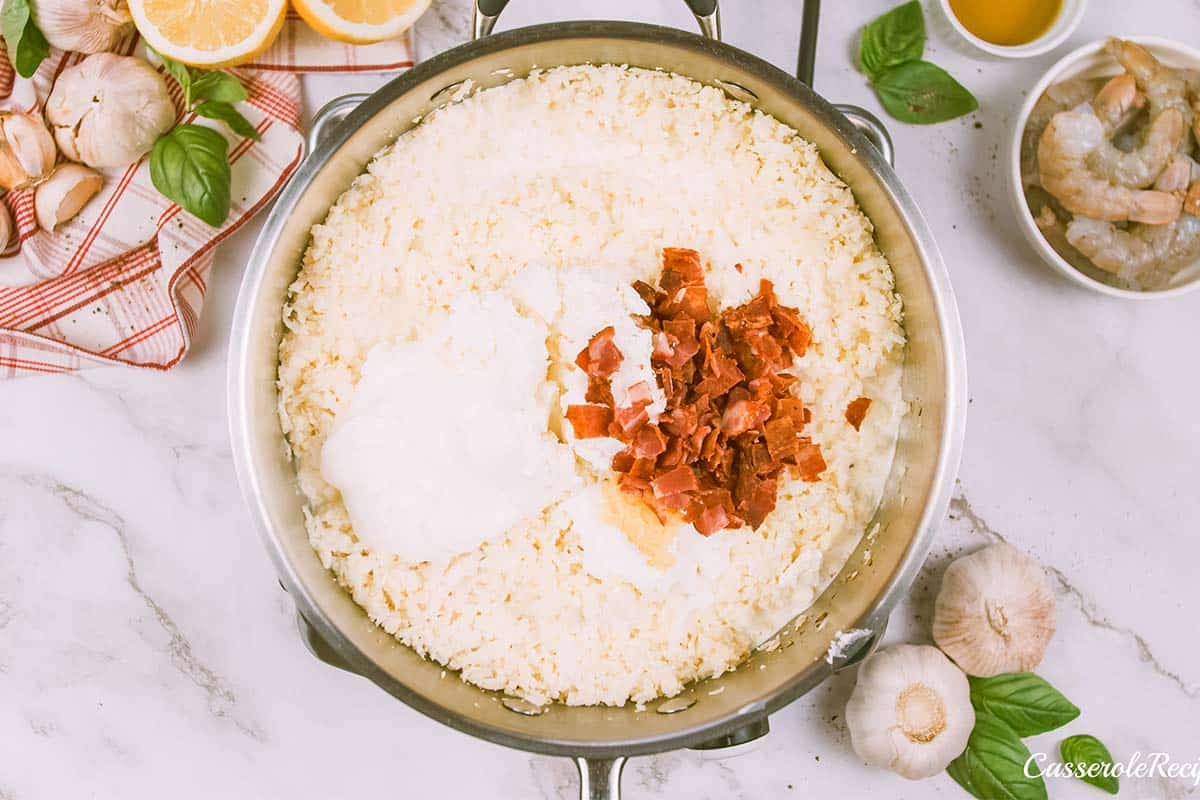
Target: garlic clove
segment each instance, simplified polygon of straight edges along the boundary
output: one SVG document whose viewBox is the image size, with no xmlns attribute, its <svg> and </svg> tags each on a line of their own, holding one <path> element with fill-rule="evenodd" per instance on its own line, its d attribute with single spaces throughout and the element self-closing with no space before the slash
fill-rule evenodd
<svg viewBox="0 0 1200 800">
<path fill-rule="evenodd" d="M 52 175 L 36 188 L 34 201 L 36 218 L 40 227 L 47 232 L 53 232 L 58 225 L 74 217 L 103 186 L 103 177 L 97 172 L 79 164 L 67 163 L 56 169 Z"/>
<path fill-rule="evenodd" d="M 0 138 L 0 187 L 7 189 L 16 189 L 23 188 L 30 183 L 31 177 L 24 169 L 11 148 Z"/>
<path fill-rule="evenodd" d="M 136 161 L 151 149 L 155 141 L 175 124 L 176 111 L 163 76 L 145 60 L 100 52 L 64 70 L 55 83 L 46 102 L 46 118 L 53 129 L 55 139 L 67 157 L 95 168 L 123 168 Z"/>
<path fill-rule="evenodd" d="M 33 20 L 50 44 L 62 50 L 91 54 L 115 49 L 133 29 L 132 17 L 126 0 L 37 0 L 32 5 Z"/>
<path fill-rule="evenodd" d="M 964 750 L 975 721 L 975 713 L 970 701 L 968 681 L 964 673 L 935 648 L 927 645 L 899 645 L 874 653 L 865 660 L 859 669 L 856 686 L 847 704 L 845 715 L 854 751 L 869 764 L 889 769 L 909 779 L 922 779 L 939 773 Z"/>
<path fill-rule="evenodd" d="M 1055 629 L 1055 598 L 1043 570 L 1033 559 L 1002 542 L 958 559 L 947 568 L 935 605 L 932 636 L 939 647 L 970 675 L 988 677 L 1003 673 L 1030 671 L 1040 663 Z"/>
<path fill-rule="evenodd" d="M 20 166 L 30 179 L 40 178 L 51 170 L 57 158 L 57 151 L 53 137 L 39 114 L 11 113 L 4 115 L 0 122 L 5 142 Z"/>
<path fill-rule="evenodd" d="M 11 240 L 14 230 L 14 223 L 11 214 L 6 204 L 0 201 L 0 254 L 7 250 L 9 241 Z"/>
</svg>

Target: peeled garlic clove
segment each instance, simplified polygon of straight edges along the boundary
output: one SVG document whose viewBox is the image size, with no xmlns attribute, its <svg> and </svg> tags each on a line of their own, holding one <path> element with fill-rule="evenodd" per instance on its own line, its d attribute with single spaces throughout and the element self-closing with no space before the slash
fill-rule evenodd
<svg viewBox="0 0 1200 800">
<path fill-rule="evenodd" d="M 80 164 L 67 163 L 58 168 L 51 176 L 37 187 L 34 200 L 36 220 L 43 230 L 53 232 L 58 225 L 74 217 L 83 207 L 103 186 L 103 176 Z"/>
<path fill-rule="evenodd" d="M 939 647 L 970 675 L 988 677 L 1003 673 L 1030 671 L 1040 663 L 1055 629 L 1055 602 L 1052 590 L 1041 568 L 1031 557 L 1002 542 L 958 559 L 947 568 L 935 605 L 932 636 Z"/>
<path fill-rule="evenodd" d="M 964 750 L 975 721 L 975 713 L 970 701 L 968 681 L 964 673 L 935 648 L 927 645 L 899 645 L 871 654 L 860 667 L 855 688 L 847 704 L 845 715 L 854 750 L 868 764 L 889 769 L 909 779 L 922 779 L 939 773 Z"/>
<path fill-rule="evenodd" d="M 132 18 L 126 0 L 37 0 L 31 5 L 34 22 L 51 45 L 62 50 L 91 54 L 114 49 L 133 28 Z"/>
<path fill-rule="evenodd" d="M 128 166 L 149 151 L 157 139 L 175 124 L 176 111 L 163 77 L 143 59 L 100 53 L 88 57 L 78 64 L 63 71 L 56 81 L 46 102 L 46 117 L 53 129 L 55 139 L 66 156 L 95 168 L 118 168 Z"/>
</svg>

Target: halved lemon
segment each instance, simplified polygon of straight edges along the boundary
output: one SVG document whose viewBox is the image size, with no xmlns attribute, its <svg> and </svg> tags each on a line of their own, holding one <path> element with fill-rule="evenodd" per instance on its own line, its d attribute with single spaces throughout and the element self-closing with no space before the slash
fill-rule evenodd
<svg viewBox="0 0 1200 800">
<path fill-rule="evenodd" d="M 324 36 L 344 42 L 360 44 L 373 43 L 398 36 L 410 27 L 430 5 L 431 0 L 292 0 L 293 7 L 309 25 Z"/>
<path fill-rule="evenodd" d="M 129 0 L 129 7 L 138 31 L 150 46 L 163 55 L 185 64 L 205 68 L 228 67 L 248 61 L 270 46 L 281 30 L 285 16 L 287 0 Z"/>
</svg>

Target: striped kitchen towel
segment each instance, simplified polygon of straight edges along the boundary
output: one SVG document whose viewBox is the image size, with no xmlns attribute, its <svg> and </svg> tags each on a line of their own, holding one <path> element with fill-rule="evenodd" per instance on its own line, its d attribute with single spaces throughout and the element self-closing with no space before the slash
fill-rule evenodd
<svg viewBox="0 0 1200 800">
<path fill-rule="evenodd" d="M 15 230 L 10 242 L 0 244 L 0 377 L 63 372 L 96 365 L 118 363 L 162 370 L 170 369 L 183 358 L 196 331 L 216 247 L 271 201 L 298 165 L 303 155 L 300 84 L 297 71 L 376 71 L 402 69 L 413 64 L 409 37 L 360 48 L 322 39 L 290 16 L 277 42 L 253 64 L 233 70 L 250 94 L 240 108 L 262 137 L 258 142 L 236 136 L 217 122 L 182 114 L 182 98 L 174 81 L 167 80 L 184 121 L 210 125 L 229 139 L 232 172 L 231 213 L 221 227 L 210 227 L 162 197 L 151 184 L 147 157 L 125 169 L 107 170 L 104 189 L 73 219 L 50 234 L 35 226 L 32 190 L 8 191 L 3 198 L 13 217 Z M 0 49 L 0 109 L 38 111 L 59 72 L 84 58 L 79 54 L 53 51 L 30 80 L 17 77 Z M 142 52 L 133 38 L 123 52 Z"/>
</svg>

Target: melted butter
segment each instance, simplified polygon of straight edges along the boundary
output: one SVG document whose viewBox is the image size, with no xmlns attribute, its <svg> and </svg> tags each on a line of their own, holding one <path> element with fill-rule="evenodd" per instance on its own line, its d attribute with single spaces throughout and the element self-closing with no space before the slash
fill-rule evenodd
<svg viewBox="0 0 1200 800">
<path fill-rule="evenodd" d="M 602 521 L 620 531 L 626 538 L 642 555 L 650 566 L 665 571 L 674 565 L 676 558 L 673 545 L 679 529 L 678 525 L 667 526 L 662 524 L 654 512 L 636 497 L 624 494 L 611 482 L 605 485 L 605 502 L 602 512 Z"/>
<path fill-rule="evenodd" d="M 949 4 L 957 19 L 974 35 L 990 43 L 1003 46 L 1013 46 L 1026 44 L 1042 36 L 1051 26 L 1059 14 L 1062 5 L 1061 0 L 950 0 Z"/>
</svg>

